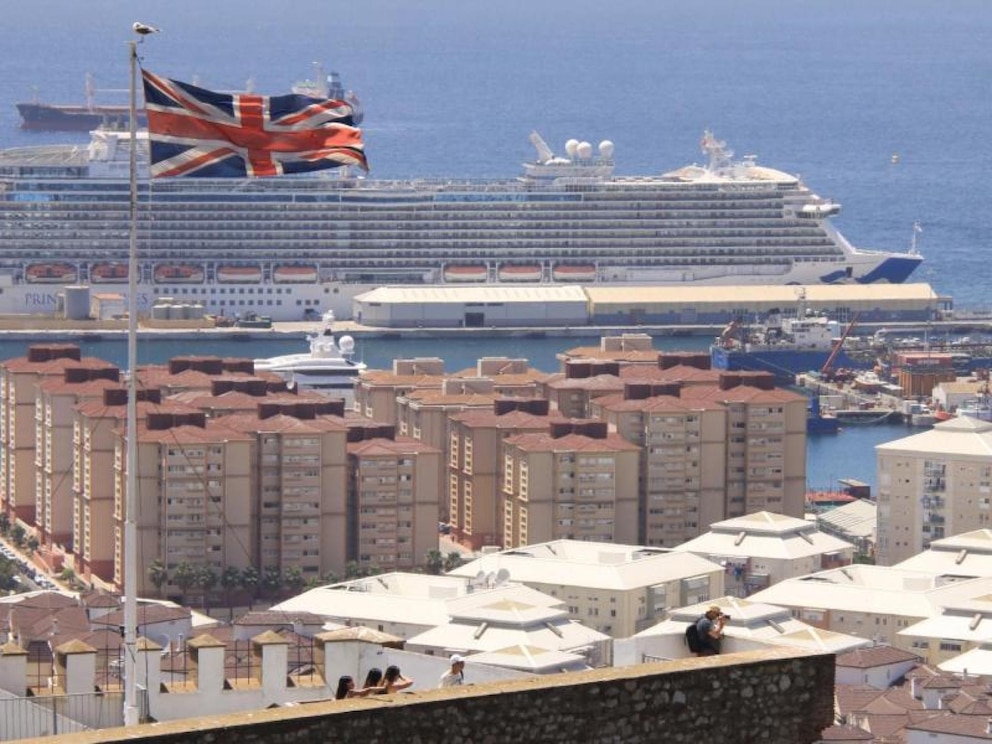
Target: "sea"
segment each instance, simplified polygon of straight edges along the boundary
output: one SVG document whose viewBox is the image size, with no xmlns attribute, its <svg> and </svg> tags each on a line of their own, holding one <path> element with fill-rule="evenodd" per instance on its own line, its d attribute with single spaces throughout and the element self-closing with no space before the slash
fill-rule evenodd
<svg viewBox="0 0 992 744">
<path fill-rule="evenodd" d="M 534 155 L 527 136 L 537 130 L 557 152 L 569 138 L 614 142 L 618 174 L 657 174 L 703 160 L 698 141 L 708 129 L 740 155 L 755 154 L 759 163 L 800 175 L 814 191 L 843 205 L 833 224 L 857 247 L 903 251 L 915 246 L 926 260 L 913 279 L 928 282 L 962 309 L 988 309 L 989 256 L 992 95 L 992 5 L 985 0 L 672 0 L 615 0 L 609 4 L 520 0 L 365 0 L 361 3 L 295 0 L 291 3 L 248 3 L 232 0 L 85 0 L 4 1 L 0 15 L 0 148 L 72 141 L 84 147 L 86 134 L 26 132 L 18 129 L 17 100 L 81 103 L 86 72 L 95 76 L 99 102 L 127 102 L 131 24 L 137 19 L 162 29 L 138 45 L 141 65 L 159 74 L 216 88 L 279 93 L 312 74 L 315 61 L 339 73 L 364 103 L 364 136 L 372 178 L 513 178 Z M 589 342 L 570 339 L 475 339 L 453 343 L 370 339 L 359 344 L 368 364 L 387 367 L 393 357 L 441 355 L 451 370 L 471 366 L 479 356 L 527 357 L 538 369 L 556 370 L 555 352 Z M 900 426 L 864 426 L 809 439 L 809 486 L 827 488 L 844 476 L 874 484 L 874 444 L 913 433 Z M 261 357 L 301 349 L 303 338 L 276 338 L 252 343 L 204 341 L 203 349 L 231 356 Z M 161 361 L 179 353 L 198 353 L 199 345 L 156 340 L 138 353 L 142 361 Z M 121 341 L 84 342 L 85 352 L 124 363 Z M 0 339 L 0 359 L 20 355 L 20 341 Z M 658 344 L 684 348 L 691 340 L 664 338 Z"/>
</svg>

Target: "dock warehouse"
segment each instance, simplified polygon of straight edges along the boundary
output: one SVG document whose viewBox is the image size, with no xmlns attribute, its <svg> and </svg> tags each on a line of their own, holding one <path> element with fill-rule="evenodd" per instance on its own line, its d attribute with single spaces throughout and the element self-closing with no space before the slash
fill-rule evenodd
<svg viewBox="0 0 992 744">
<path fill-rule="evenodd" d="M 365 326 L 390 328 L 529 327 L 562 327 L 587 325 L 589 321 L 588 297 L 583 288 L 576 285 L 543 285 L 513 286 L 489 284 L 477 284 L 469 286 L 405 286 L 383 287 L 358 295 L 353 302 L 353 316 L 355 322 Z"/>
<path fill-rule="evenodd" d="M 693 285 L 641 286 L 587 285 L 585 289 L 589 299 L 591 325 L 660 325 L 664 326 L 724 324 L 735 318 L 752 318 L 776 310 L 786 315 L 794 314 L 802 296 L 807 309 L 843 321 L 860 312 L 860 322 L 922 322 L 933 318 L 937 310 L 948 310 L 949 299 L 940 296 L 926 283 L 902 284 L 854 284 L 705 286 Z"/>
</svg>

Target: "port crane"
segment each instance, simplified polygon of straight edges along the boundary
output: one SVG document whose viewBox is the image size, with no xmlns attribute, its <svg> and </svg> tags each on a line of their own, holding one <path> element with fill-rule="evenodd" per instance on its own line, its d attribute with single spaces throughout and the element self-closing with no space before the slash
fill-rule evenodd
<svg viewBox="0 0 992 744">
<path fill-rule="evenodd" d="M 861 313 L 857 312 L 853 317 L 834 346 L 820 370 L 820 377 L 825 380 L 830 381 L 837 379 L 834 369 L 834 364 L 836 359 L 843 347 L 845 341 L 850 335 L 857 324 Z"/>
</svg>

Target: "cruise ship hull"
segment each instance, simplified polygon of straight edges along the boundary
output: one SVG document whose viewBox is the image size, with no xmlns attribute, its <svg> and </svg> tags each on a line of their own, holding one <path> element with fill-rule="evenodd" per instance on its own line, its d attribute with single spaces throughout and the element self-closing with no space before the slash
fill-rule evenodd
<svg viewBox="0 0 992 744">
<path fill-rule="evenodd" d="M 253 179 L 147 179 L 142 171 L 138 195 L 139 309 L 147 312 L 159 296 L 204 306 L 204 312 L 232 317 L 254 311 L 278 321 L 299 320 L 332 309 L 338 318 L 351 318 L 355 296 L 378 286 L 495 284 L 536 287 L 550 285 L 736 285 L 904 282 L 922 260 L 918 255 L 856 250 L 828 222 L 839 207 L 825 203 L 793 176 L 756 165 L 713 162 L 651 177 L 612 176 L 612 144 L 603 142 L 596 157 L 585 143 L 569 149 L 569 158 L 546 157 L 526 165 L 524 177 L 499 181 L 438 180 L 380 181 L 350 176 Z M 105 270 L 128 262 L 127 133 L 97 131 L 89 148 L 37 147 L 0 152 L 0 313 L 52 313 L 64 284 L 94 285 L 94 291 L 127 293 L 126 272 Z M 146 142 L 140 134 L 141 163 L 146 161 Z"/>
</svg>

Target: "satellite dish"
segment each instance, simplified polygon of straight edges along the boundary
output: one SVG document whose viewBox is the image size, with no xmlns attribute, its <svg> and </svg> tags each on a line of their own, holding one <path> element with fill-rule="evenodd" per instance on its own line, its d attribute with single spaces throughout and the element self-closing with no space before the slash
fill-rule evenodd
<svg viewBox="0 0 992 744">
<path fill-rule="evenodd" d="M 510 577 L 510 573 L 508 569 L 504 568 L 500 568 L 495 575 L 495 579 L 496 585 L 501 585 L 507 582 Z"/>
<path fill-rule="evenodd" d="M 486 573 L 481 570 L 476 574 L 475 579 L 476 581 L 480 582 L 484 581 L 486 577 Z"/>
<path fill-rule="evenodd" d="M 496 574 L 493 572 L 488 572 L 485 577 L 485 581 L 487 586 L 493 586 L 495 581 Z"/>
</svg>

